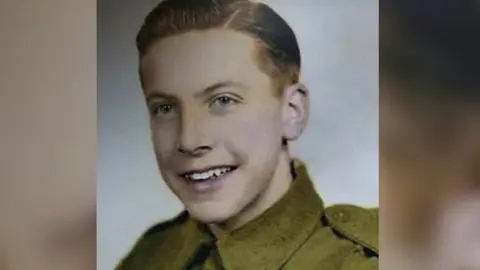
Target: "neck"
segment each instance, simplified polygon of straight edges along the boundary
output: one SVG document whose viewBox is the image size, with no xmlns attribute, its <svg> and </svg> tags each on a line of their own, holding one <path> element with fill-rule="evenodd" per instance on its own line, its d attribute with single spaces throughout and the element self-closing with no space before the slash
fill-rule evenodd
<svg viewBox="0 0 480 270">
<path fill-rule="evenodd" d="M 276 203 L 279 199 L 283 197 L 288 190 L 292 181 L 292 176 L 290 164 L 291 160 L 288 152 L 282 151 L 272 178 L 269 184 L 257 197 L 257 198 L 238 214 L 225 222 L 213 224 L 209 224 L 208 226 L 217 239 L 239 228 L 259 216 Z"/>
</svg>

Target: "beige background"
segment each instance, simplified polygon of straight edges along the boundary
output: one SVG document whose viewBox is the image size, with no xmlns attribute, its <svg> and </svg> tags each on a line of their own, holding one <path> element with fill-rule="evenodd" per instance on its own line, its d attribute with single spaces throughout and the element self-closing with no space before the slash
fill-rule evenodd
<svg viewBox="0 0 480 270">
<path fill-rule="evenodd" d="M 96 179 L 96 0 L 55 0 L 33 1 L 19 0 L 2 0 L 0 4 L 0 242 L 0 270 L 21 269 L 90 269 L 80 267 L 80 262 L 93 269 L 94 251 Z"/>
</svg>

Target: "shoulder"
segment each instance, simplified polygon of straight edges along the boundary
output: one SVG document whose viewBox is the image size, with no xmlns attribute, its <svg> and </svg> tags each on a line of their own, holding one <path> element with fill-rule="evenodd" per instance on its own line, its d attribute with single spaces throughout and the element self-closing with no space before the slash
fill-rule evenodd
<svg viewBox="0 0 480 270">
<path fill-rule="evenodd" d="M 357 245 L 360 245 L 374 256 L 378 256 L 379 250 L 378 238 L 379 228 L 378 220 L 379 214 L 378 208 L 363 208 L 358 206 L 345 204 L 338 204 L 326 208 L 325 210 L 324 217 L 329 226 L 340 236 L 347 239 Z"/>
<path fill-rule="evenodd" d="M 378 209 L 372 209 L 364 208 L 352 205 L 334 205 L 324 209 L 319 217 L 318 225 L 315 230 L 304 243 L 301 249 L 298 253 L 296 261 L 308 262 L 312 265 L 319 266 L 331 269 L 356 270 L 378 270 L 379 251 L 378 238 Z"/>
<path fill-rule="evenodd" d="M 139 264 L 144 264 L 146 259 L 150 257 L 155 250 L 157 250 L 162 243 L 169 243 L 170 238 L 176 239 L 181 233 L 181 229 L 187 221 L 189 217 L 188 213 L 185 211 L 175 217 L 166 221 L 156 224 L 152 226 L 142 234 L 128 254 L 122 259 L 116 268 L 116 270 L 122 270 L 137 269 Z"/>
</svg>

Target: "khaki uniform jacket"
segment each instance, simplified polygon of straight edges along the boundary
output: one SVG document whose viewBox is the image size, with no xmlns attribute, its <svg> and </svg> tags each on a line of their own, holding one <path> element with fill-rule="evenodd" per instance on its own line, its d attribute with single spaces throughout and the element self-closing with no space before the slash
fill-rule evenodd
<svg viewBox="0 0 480 270">
<path fill-rule="evenodd" d="M 232 233 L 219 239 L 214 239 L 205 226 L 197 222 L 184 212 L 174 219 L 155 226 L 146 232 L 136 244 L 133 249 L 120 263 L 116 270 L 175 270 L 179 269 L 232 270 L 346 270 L 369 270 L 378 269 L 378 209 L 366 209 L 350 205 L 336 205 L 324 208 L 322 200 L 318 196 L 303 164 L 296 160 L 295 167 L 296 176 L 287 194 L 263 214 Z"/>
</svg>

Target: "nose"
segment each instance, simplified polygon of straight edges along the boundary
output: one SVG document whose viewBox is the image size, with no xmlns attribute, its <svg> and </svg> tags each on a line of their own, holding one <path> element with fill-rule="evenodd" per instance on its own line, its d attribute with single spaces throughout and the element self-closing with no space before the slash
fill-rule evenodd
<svg viewBox="0 0 480 270">
<path fill-rule="evenodd" d="M 212 144 L 208 137 L 207 128 L 202 120 L 200 116 L 196 115 L 188 114 L 182 115 L 181 123 L 179 126 L 180 130 L 179 135 L 177 141 L 177 148 L 178 152 L 186 155 L 195 156 L 200 156 L 204 155 L 209 152 L 212 148 Z"/>
</svg>

